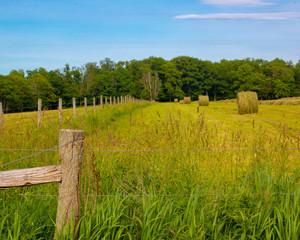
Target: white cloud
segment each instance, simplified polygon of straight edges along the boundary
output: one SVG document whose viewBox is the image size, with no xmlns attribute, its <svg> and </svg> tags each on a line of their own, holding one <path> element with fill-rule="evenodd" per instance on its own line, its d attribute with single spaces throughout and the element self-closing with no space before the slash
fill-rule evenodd
<svg viewBox="0 0 300 240">
<path fill-rule="evenodd" d="M 229 6 L 240 5 L 272 5 L 272 3 L 264 2 L 260 0 L 203 0 L 201 1 L 205 4 L 220 5 L 231 5 Z"/>
<path fill-rule="evenodd" d="M 192 14 L 175 16 L 174 18 L 177 19 L 189 19 L 210 20 L 287 20 L 293 18 L 299 18 L 300 16 L 300 12 L 279 12 L 275 13 L 227 13 L 207 14 Z"/>
</svg>

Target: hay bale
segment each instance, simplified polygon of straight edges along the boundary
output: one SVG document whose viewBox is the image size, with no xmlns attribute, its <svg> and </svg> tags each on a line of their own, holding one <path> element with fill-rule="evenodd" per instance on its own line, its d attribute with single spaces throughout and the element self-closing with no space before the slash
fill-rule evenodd
<svg viewBox="0 0 300 240">
<path fill-rule="evenodd" d="M 201 106 L 208 106 L 209 104 L 209 97 L 207 96 L 199 96 L 198 99 L 198 105 Z"/>
<path fill-rule="evenodd" d="M 191 102 L 191 97 L 184 97 L 184 103 L 186 104 L 190 104 Z"/>
<path fill-rule="evenodd" d="M 174 101 L 174 103 L 178 103 L 178 98 L 175 98 Z"/>
<path fill-rule="evenodd" d="M 237 94 L 237 100 L 238 114 L 247 114 L 258 113 L 258 103 L 259 105 L 258 97 L 256 92 L 241 92 Z"/>
<path fill-rule="evenodd" d="M 185 104 L 185 101 L 184 100 L 180 100 L 179 104 L 180 103 L 181 104 Z"/>
</svg>

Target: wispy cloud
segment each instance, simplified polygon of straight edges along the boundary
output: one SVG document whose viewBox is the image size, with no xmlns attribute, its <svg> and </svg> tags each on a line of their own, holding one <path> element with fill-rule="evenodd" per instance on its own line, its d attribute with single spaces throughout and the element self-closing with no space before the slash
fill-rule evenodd
<svg viewBox="0 0 300 240">
<path fill-rule="evenodd" d="M 201 1 L 205 4 L 218 5 L 227 5 L 232 6 L 239 5 L 255 5 L 253 6 L 262 5 L 272 5 L 272 3 L 266 2 L 264 2 L 260 0 L 203 0 Z"/>
<path fill-rule="evenodd" d="M 206 14 L 192 14 L 175 16 L 174 18 L 177 19 L 190 19 L 209 20 L 274 20 L 272 21 L 281 20 L 285 20 L 299 18 L 300 16 L 300 12 L 279 12 L 275 13 L 226 13 Z"/>
</svg>

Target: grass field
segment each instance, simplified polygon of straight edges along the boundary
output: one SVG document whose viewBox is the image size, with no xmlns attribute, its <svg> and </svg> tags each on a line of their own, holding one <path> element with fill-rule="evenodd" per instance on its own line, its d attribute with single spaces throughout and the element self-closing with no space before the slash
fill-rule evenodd
<svg viewBox="0 0 300 240">
<path fill-rule="evenodd" d="M 300 106 L 260 105 L 258 114 L 244 115 L 237 115 L 237 105 L 231 102 L 211 102 L 209 107 L 198 107 L 196 103 L 188 104 L 162 103 L 143 103 L 141 111 L 140 103 L 128 103 L 121 106 L 98 108 L 94 114 L 92 106 L 88 109 L 89 113 L 86 117 L 83 108 L 76 109 L 78 116 L 74 121 L 71 108 L 64 110 L 63 123 L 58 123 L 58 111 L 47 111 L 43 113 L 42 127 L 36 128 L 37 113 L 28 113 L 8 114 L 4 116 L 4 126 L 0 131 L 0 165 L 34 153 L 39 149 L 48 149 L 58 145 L 58 131 L 62 128 L 80 129 L 85 131 L 85 149 L 82 180 L 82 216 L 79 232 L 80 239 L 300 239 L 300 198 L 299 175 L 300 151 Z M 0 239 L 52 239 L 55 231 L 55 219 L 57 203 L 58 183 L 4 190 L 0 190 Z M 0 167 L 1 171 L 12 169 L 43 166 L 59 164 L 58 151 L 50 151 L 37 156 Z M 68 231 L 61 239 L 73 239 Z M 13 151 L 7 149 L 18 149 Z"/>
</svg>

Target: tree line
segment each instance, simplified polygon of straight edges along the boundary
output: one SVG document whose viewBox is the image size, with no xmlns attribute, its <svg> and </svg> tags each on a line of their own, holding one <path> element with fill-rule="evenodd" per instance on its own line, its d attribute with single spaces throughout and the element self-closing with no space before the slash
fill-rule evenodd
<svg viewBox="0 0 300 240">
<path fill-rule="evenodd" d="M 199 95 L 208 95 L 211 100 L 230 99 L 235 98 L 237 93 L 241 91 L 253 91 L 257 92 L 259 99 L 275 99 L 286 97 L 300 96 L 300 60 L 294 65 L 291 61 L 287 62 L 277 58 L 271 61 L 259 59 L 228 60 L 224 59 L 218 62 L 212 62 L 186 56 L 181 56 L 168 60 L 158 57 L 152 57 L 142 60 L 121 61 L 115 62 L 108 58 L 103 59 L 99 63 L 91 62 L 81 67 L 71 67 L 68 63 L 61 69 L 48 71 L 42 67 L 34 70 L 13 70 L 7 75 L 0 75 L 0 99 L 6 112 L 21 111 L 28 111 L 36 108 L 38 98 L 43 99 L 43 105 L 53 109 L 57 107 L 58 98 L 62 98 L 66 106 L 71 106 L 73 96 L 81 102 L 85 96 L 91 101 L 92 97 L 102 96 L 118 96 L 131 95 L 136 98 L 163 101 L 173 101 L 175 97 L 181 99 L 185 96 L 189 96 L 195 101 Z"/>
</svg>

